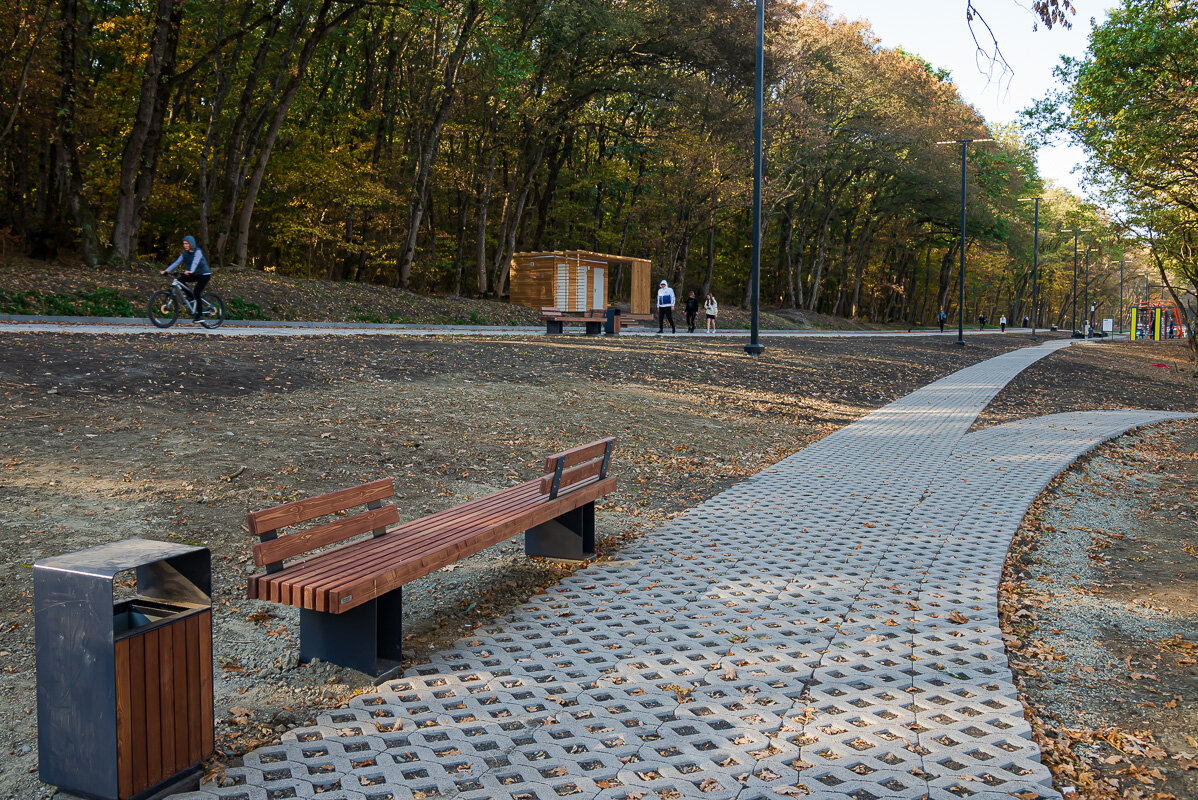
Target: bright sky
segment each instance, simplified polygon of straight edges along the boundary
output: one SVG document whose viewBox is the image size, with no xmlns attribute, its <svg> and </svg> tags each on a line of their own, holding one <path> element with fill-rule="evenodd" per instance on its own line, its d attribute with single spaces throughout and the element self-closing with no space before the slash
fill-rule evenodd
<svg viewBox="0 0 1198 800">
<path fill-rule="evenodd" d="M 1015 122 L 1020 112 L 1056 85 L 1052 72 L 1062 55 L 1083 56 L 1087 44 L 1092 15 L 1103 21 L 1112 0 L 1074 0 L 1079 13 L 1072 17 L 1073 28 L 1031 29 L 1036 20 L 1026 0 L 974 0 L 974 6 L 987 19 L 1014 74 L 987 76 L 989 64 L 976 58 L 976 50 L 965 15 L 966 0 L 826 0 L 833 13 L 851 19 L 868 19 L 884 47 L 902 47 L 923 57 L 935 67 L 948 69 L 963 98 L 975 106 L 990 123 Z M 1084 160 L 1083 150 L 1071 147 L 1044 147 L 1038 155 L 1041 175 L 1080 194 L 1079 176 L 1071 171 Z M 983 26 L 975 20 L 974 29 L 980 42 L 991 47 Z"/>
</svg>

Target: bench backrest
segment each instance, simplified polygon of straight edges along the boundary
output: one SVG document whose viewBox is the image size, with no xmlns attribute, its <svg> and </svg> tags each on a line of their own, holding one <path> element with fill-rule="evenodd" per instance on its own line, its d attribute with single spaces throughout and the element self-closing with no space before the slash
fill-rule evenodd
<svg viewBox="0 0 1198 800">
<path fill-rule="evenodd" d="M 551 317 L 560 316 L 562 313 L 560 309 L 556 307 L 542 307 L 540 309 L 542 317 Z"/>
<path fill-rule="evenodd" d="M 615 440 L 613 436 L 548 456 L 545 463 L 545 475 L 541 478 L 540 491 L 553 499 L 562 491 L 591 478 L 605 479 L 610 466 Z"/>
<path fill-rule="evenodd" d="M 261 541 L 253 547 L 255 565 L 266 567 L 268 574 L 282 569 L 284 560 L 369 532 L 376 536 L 384 534 L 388 525 L 398 524 L 398 513 L 395 505 L 383 505 L 383 500 L 394 496 L 393 480 L 381 479 L 372 482 L 254 512 L 247 515 L 247 528 L 251 534 L 259 536 Z M 362 512 L 280 536 L 282 528 L 299 525 L 324 516 L 341 513 L 362 505 L 367 507 Z"/>
</svg>

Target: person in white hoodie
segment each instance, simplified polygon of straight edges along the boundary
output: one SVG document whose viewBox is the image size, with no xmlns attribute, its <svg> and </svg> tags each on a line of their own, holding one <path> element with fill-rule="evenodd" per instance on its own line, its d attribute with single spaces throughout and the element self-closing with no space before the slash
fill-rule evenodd
<svg viewBox="0 0 1198 800">
<path fill-rule="evenodd" d="M 672 312 L 676 302 L 675 293 L 668 285 L 667 281 L 662 280 L 659 286 L 659 290 L 657 296 L 657 305 L 659 321 L 659 333 L 663 333 L 665 321 L 668 319 L 671 326 L 671 332 L 676 334 L 676 330 Z"/>
<path fill-rule="evenodd" d="M 718 314 L 718 304 L 712 293 L 707 293 L 704 305 L 708 333 L 716 331 L 716 321 Z"/>
</svg>

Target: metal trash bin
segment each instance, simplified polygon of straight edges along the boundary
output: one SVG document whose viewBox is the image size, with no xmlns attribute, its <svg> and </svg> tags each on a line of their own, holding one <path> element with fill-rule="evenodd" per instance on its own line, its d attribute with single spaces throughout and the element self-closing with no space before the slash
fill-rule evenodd
<svg viewBox="0 0 1198 800">
<path fill-rule="evenodd" d="M 620 331 L 620 309 L 615 307 L 610 307 L 605 310 L 605 316 L 604 331 L 605 335 L 617 335 Z"/>
<path fill-rule="evenodd" d="M 136 539 L 128 539 L 38 561 L 34 567 L 39 779 L 69 792 L 103 800 L 125 800 L 150 796 L 196 772 L 214 748 L 210 554 L 208 548 Z"/>
</svg>

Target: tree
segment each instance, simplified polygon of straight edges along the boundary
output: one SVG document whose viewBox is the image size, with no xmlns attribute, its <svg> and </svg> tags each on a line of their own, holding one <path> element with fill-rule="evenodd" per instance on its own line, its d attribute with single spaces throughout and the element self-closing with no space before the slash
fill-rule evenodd
<svg viewBox="0 0 1198 800">
<path fill-rule="evenodd" d="M 1198 5 L 1170 0 L 1124 0 L 1103 25 L 1096 27 L 1084 58 L 1064 60 L 1057 73 L 1065 87 L 1037 104 L 1029 114 L 1046 134 L 1063 133 L 1089 151 L 1087 177 L 1111 204 L 1127 206 L 1132 229 L 1147 244 L 1166 284 L 1177 299 L 1174 279 L 1179 279 L 1198 289 L 1198 270 L 1193 257 L 1194 232 L 1198 226 L 1198 135 L 1193 124 L 1198 115 L 1198 46 Z M 1190 346 L 1198 360 L 1192 311 L 1181 304 L 1191 336 Z"/>
</svg>

